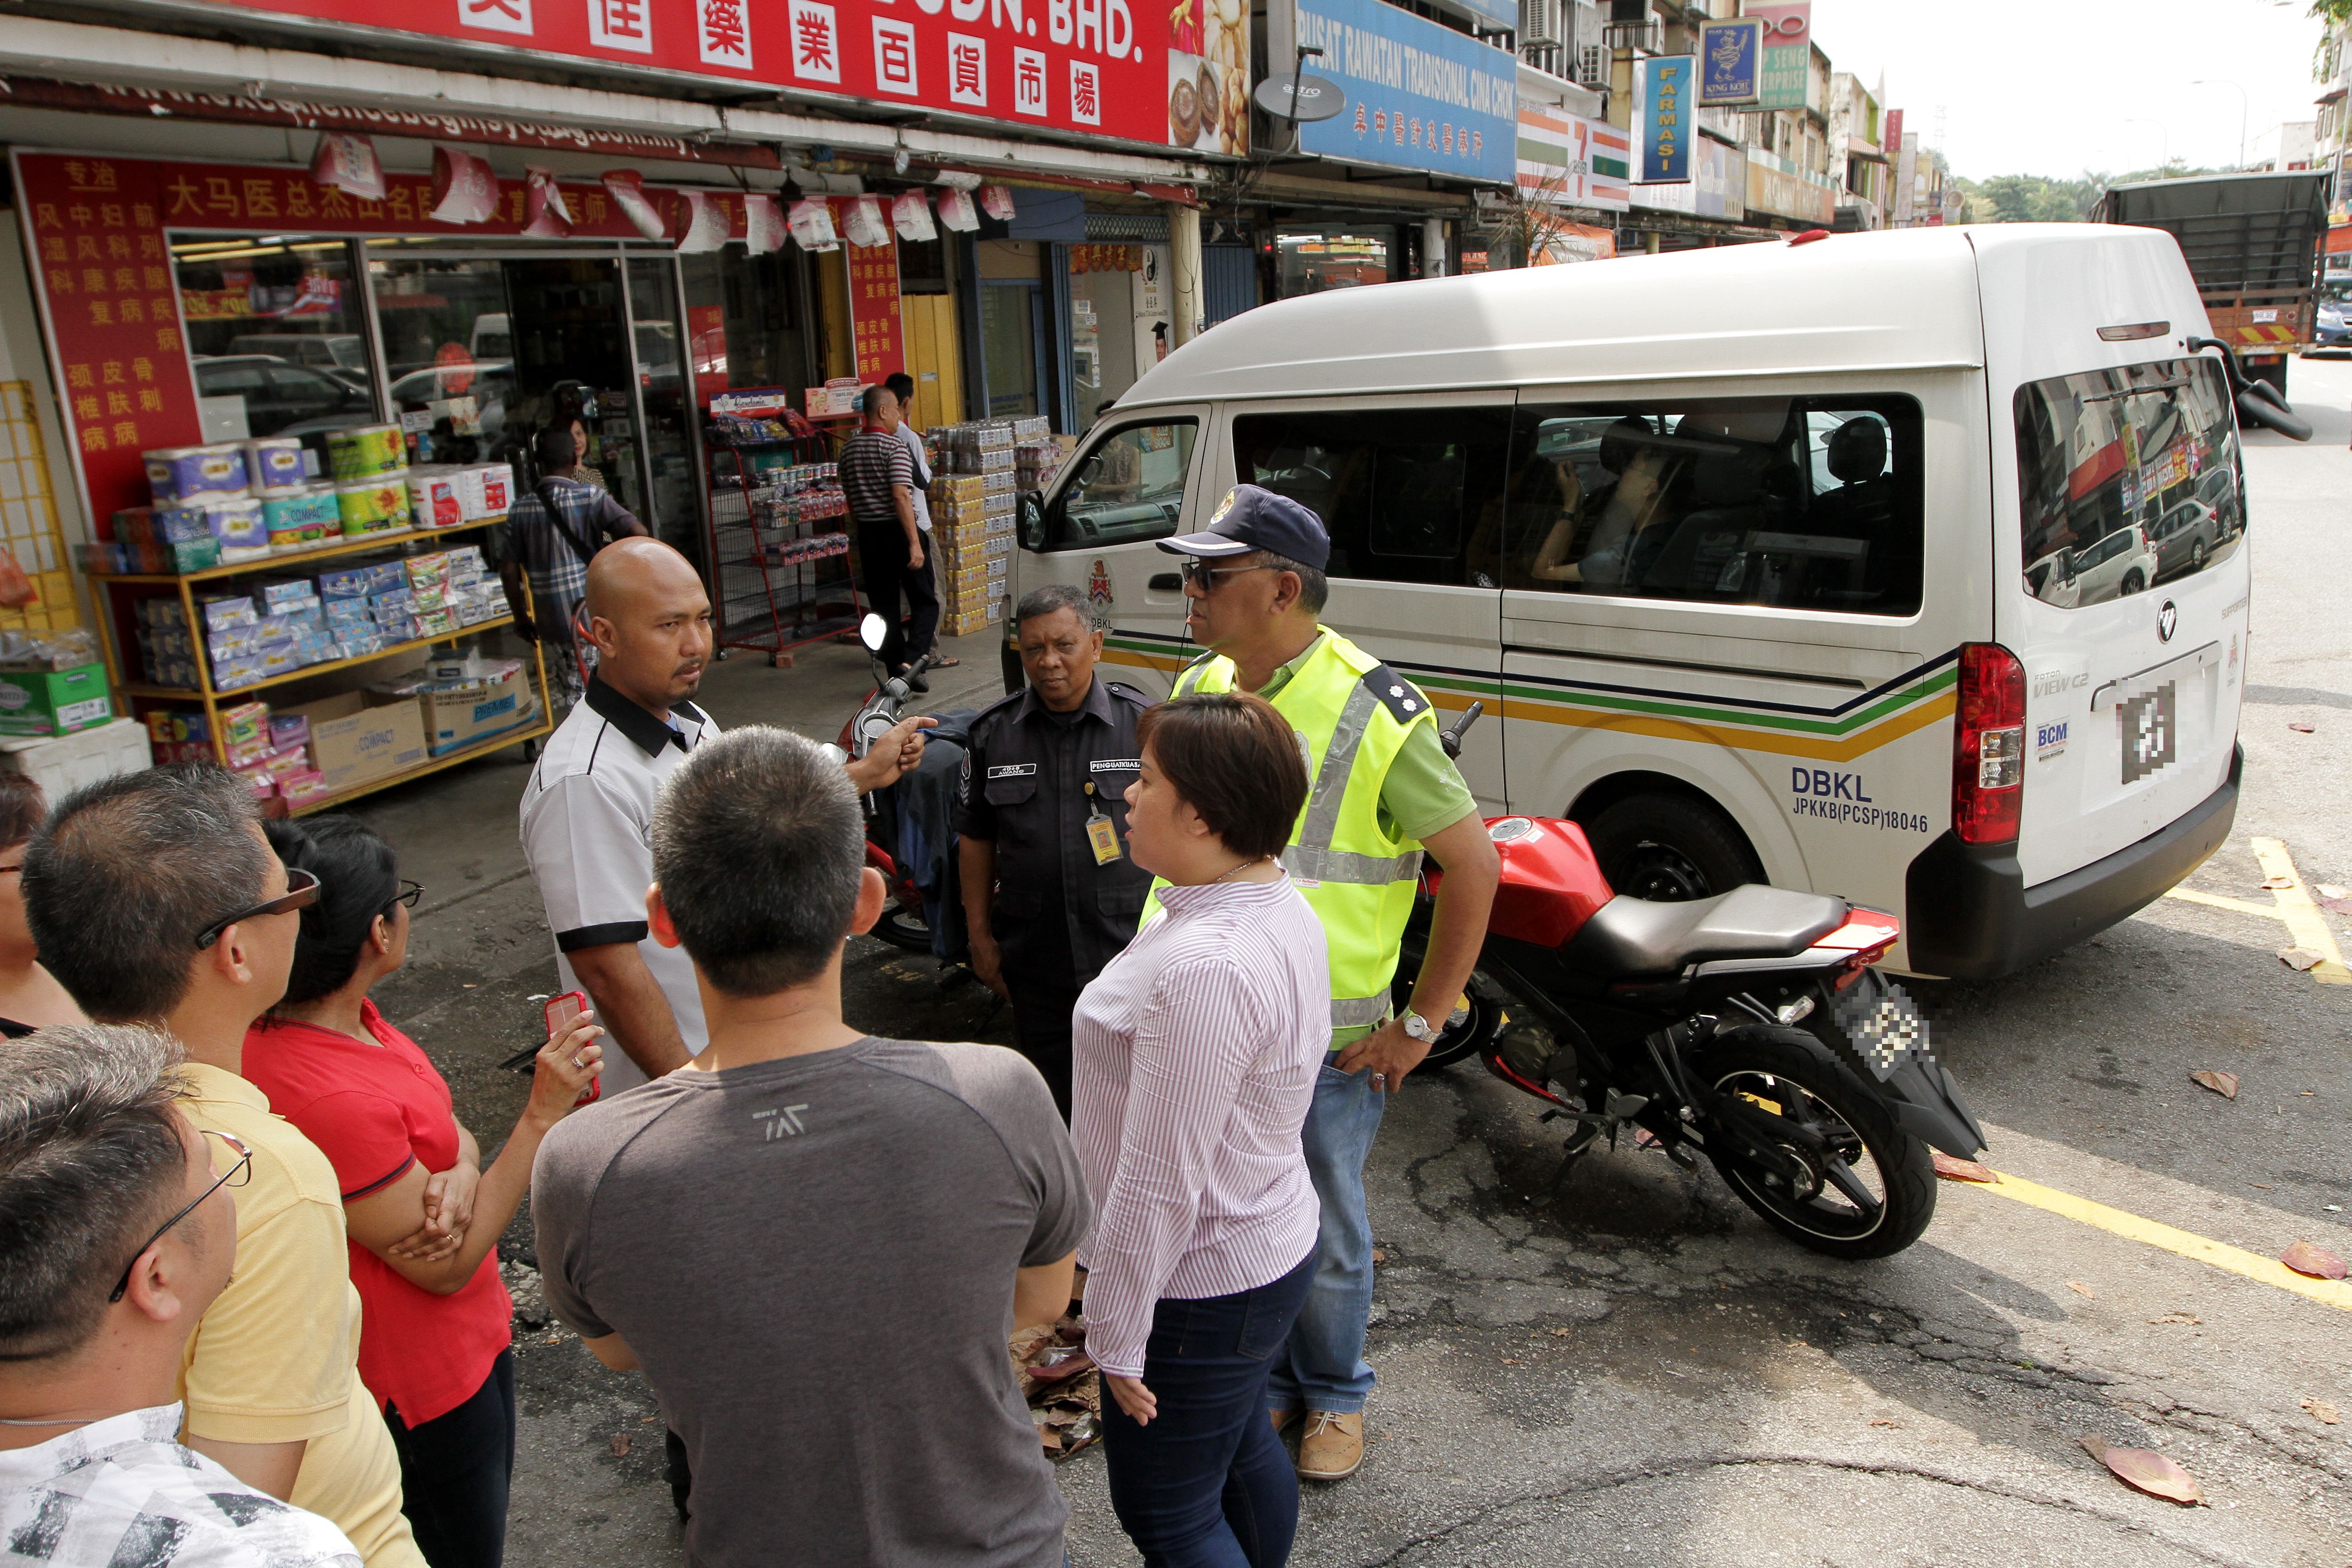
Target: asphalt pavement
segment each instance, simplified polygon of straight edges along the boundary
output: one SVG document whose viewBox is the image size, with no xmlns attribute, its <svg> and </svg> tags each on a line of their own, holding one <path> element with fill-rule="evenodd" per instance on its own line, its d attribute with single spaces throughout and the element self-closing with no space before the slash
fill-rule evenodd
<svg viewBox="0 0 2352 1568">
<path fill-rule="evenodd" d="M 1355 1479 L 1308 1489 L 1295 1563 L 1319 1565 L 1483 1563 L 2255 1565 L 2342 1568 L 2352 1560 L 2352 1399 L 2350 1295 L 2319 1300 L 2267 1261 L 2297 1239 L 2352 1257 L 2352 988 L 2289 968 L 2276 954 L 2318 930 L 2352 947 L 2352 921 L 2297 900 L 2320 883 L 2352 885 L 2352 816 L 2339 784 L 2352 757 L 2352 647 L 2340 585 L 2352 579 L 2344 509 L 2352 490 L 2352 363 L 2303 361 L 2293 367 L 2292 397 L 2318 430 L 2307 447 L 2256 433 L 2246 454 L 2254 581 L 2242 801 L 2227 847 L 2173 896 L 2071 952 L 1993 984 L 1918 984 L 1938 1050 L 1986 1121 L 2000 1185 L 1939 1183 L 1936 1222 L 1906 1253 L 1865 1266 L 1822 1261 L 1769 1232 L 1715 1177 L 1627 1147 L 1591 1157 L 1555 1188 L 1558 1135 L 1473 1064 L 1416 1076 L 1391 1105 L 1369 1171 L 1381 1262 L 1369 1459 Z M 523 762 L 510 755 L 366 804 L 426 889 L 407 970 L 377 994 L 451 1078 L 462 1116 L 491 1147 L 520 1108 L 522 1084 L 494 1063 L 531 1036 L 554 973 L 547 931 L 513 837 Z M 641 1377 L 606 1373 L 535 1303 L 526 1219 L 501 1249 L 517 1289 L 523 1435 L 508 1560 L 518 1568 L 678 1563 L 654 1405 Z M 1009 1021 L 976 986 L 863 938 L 846 966 L 850 1021 L 902 1037 L 1010 1041 Z M 865 687 L 861 658 L 835 646 L 780 672 L 740 657 L 712 672 L 707 702 L 723 723 L 779 722 L 829 739 Z M 1061 1467 L 1079 1568 L 1138 1561 L 1109 1513 L 1098 1450 Z M 2130 1490 L 2084 1452 L 2084 1436 L 2164 1454 L 2198 1481 L 2207 1503 L 2188 1508 Z M 934 704 L 982 701 L 997 688 L 992 639 L 969 637 Z M 2193 1083 L 2200 1069 L 2237 1075 L 2234 1100 Z M 2263 888 L 2286 864 L 2296 889 Z"/>
</svg>

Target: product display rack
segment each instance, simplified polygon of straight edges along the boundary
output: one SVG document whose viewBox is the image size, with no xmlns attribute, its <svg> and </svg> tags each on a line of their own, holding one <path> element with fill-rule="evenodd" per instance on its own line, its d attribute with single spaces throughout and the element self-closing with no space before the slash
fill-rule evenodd
<svg viewBox="0 0 2352 1568">
<path fill-rule="evenodd" d="M 450 634 L 410 640 L 351 658 L 306 666 L 224 690 L 213 687 L 210 658 L 197 658 L 198 688 L 169 687 L 130 679 L 124 629 L 135 623 L 134 602 L 156 595 L 138 590 L 176 589 L 188 626 L 204 625 L 197 603 L 205 588 L 239 578 L 304 574 L 314 562 L 389 552 L 397 558 L 415 553 L 404 546 L 482 531 L 494 524 L 483 521 L 444 528 L 388 531 L 348 539 L 337 544 L 176 574 L 88 573 L 99 599 L 103 627 L 100 643 L 110 685 L 124 697 L 152 704 L 173 704 L 204 709 L 215 759 L 226 766 L 227 754 L 221 713 L 273 689 L 446 647 L 453 649 L 465 638 L 514 624 L 511 614 L 476 623 Z M 529 660 L 538 708 L 535 721 L 417 765 L 295 806 L 292 816 L 327 809 L 521 742 L 528 757 L 554 726 L 543 649 L 534 641 Z M 526 579 L 523 600 L 530 607 L 530 589 Z"/>
<path fill-rule="evenodd" d="M 768 550 L 847 530 L 846 516 L 786 523 L 762 522 L 751 500 L 749 454 L 789 450 L 796 464 L 833 461 L 831 433 L 820 428 L 807 435 L 751 443 L 706 441 L 708 518 L 717 601 L 719 658 L 736 647 L 767 654 L 773 668 L 791 668 L 796 647 L 853 633 L 862 612 L 846 548 L 788 563 L 771 564 Z M 731 458 L 734 473 L 727 474 L 725 458 Z"/>
</svg>

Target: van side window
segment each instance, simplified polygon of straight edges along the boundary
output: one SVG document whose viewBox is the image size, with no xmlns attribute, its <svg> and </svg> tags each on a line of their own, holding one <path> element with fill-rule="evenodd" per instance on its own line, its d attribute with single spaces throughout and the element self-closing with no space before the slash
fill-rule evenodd
<svg viewBox="0 0 2352 1568">
<path fill-rule="evenodd" d="M 1246 415 L 1234 419 L 1235 472 L 1242 480 L 1284 494 L 1314 510 L 1333 539 L 1329 576 L 1498 588 L 1499 512 L 1509 425 L 1507 408 L 1399 409 Z"/>
<path fill-rule="evenodd" d="M 2246 530 L 2235 426 L 2222 371 L 2212 359 L 2202 356 L 2059 376 L 2021 386 L 2014 396 L 2024 586 L 2044 603 L 2070 609 L 2109 601 L 2191 574 L 2236 552 Z"/>
<path fill-rule="evenodd" d="M 1892 616 L 1911 616 L 1920 607 L 1924 544 L 1922 417 L 1913 399 L 1885 395 L 1832 395 L 1640 404 L 1520 405 L 1517 416 L 1506 523 L 1506 581 L 1512 588 Z"/>
<path fill-rule="evenodd" d="M 1119 426 L 1092 445 L 1048 510 L 1046 549 L 1088 548 L 1167 538 L 1176 531 L 1197 430 L 1197 421 L 1188 417 Z"/>
</svg>

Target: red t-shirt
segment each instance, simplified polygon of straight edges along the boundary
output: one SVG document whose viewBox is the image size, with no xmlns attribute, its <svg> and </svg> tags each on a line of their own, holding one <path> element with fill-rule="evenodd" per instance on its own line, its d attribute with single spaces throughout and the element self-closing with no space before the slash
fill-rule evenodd
<svg viewBox="0 0 2352 1568">
<path fill-rule="evenodd" d="M 264 1020 L 251 1027 L 244 1045 L 244 1076 L 268 1096 L 272 1110 L 304 1133 L 330 1159 L 346 1204 L 383 1189 L 418 1163 L 437 1173 L 457 1162 L 458 1140 L 450 1089 L 420 1048 L 364 1001 L 362 1020 L 377 1046 L 299 1021 Z M 389 1402 L 410 1427 L 448 1413 L 476 1394 L 511 1340 L 511 1300 L 499 1275 L 494 1249 L 460 1291 L 442 1297 L 413 1284 L 354 1238 L 350 1244 L 351 1273 L 364 1309 L 359 1372 L 381 1407 Z"/>
</svg>

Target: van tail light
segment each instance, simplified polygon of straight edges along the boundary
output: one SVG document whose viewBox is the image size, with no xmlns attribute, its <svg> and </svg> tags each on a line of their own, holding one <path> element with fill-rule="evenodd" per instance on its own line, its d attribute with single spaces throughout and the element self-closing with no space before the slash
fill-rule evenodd
<svg viewBox="0 0 2352 1568">
<path fill-rule="evenodd" d="M 1953 817 L 1955 829 L 1964 843 L 2001 845 L 2017 839 L 2021 809 L 2026 691 L 2023 666 L 2010 650 L 1995 643 L 1963 644 L 1960 651 L 1954 765 Z"/>
</svg>

